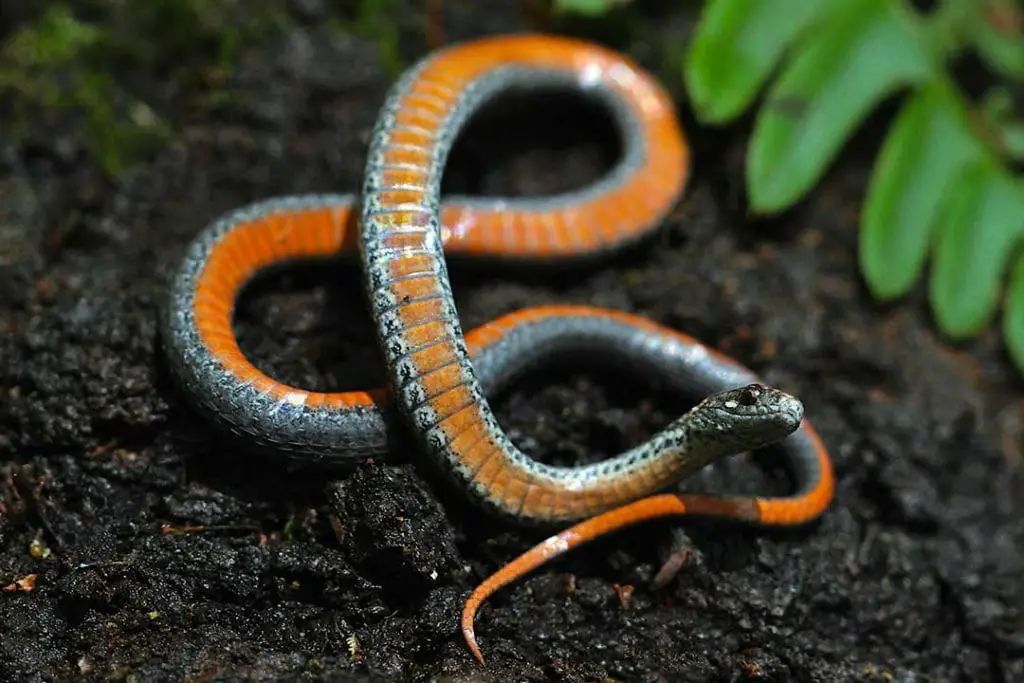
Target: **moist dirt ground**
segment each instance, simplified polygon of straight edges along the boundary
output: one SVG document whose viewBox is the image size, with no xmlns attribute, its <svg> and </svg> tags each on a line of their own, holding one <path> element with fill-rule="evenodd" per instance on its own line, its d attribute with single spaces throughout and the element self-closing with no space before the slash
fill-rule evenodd
<svg viewBox="0 0 1024 683">
<path fill-rule="evenodd" d="M 167 374 L 156 323 L 171 272 L 200 228 L 225 211 L 257 199 L 292 193 L 357 191 L 374 117 L 393 78 L 375 41 L 328 25 L 329 3 L 289 4 L 292 23 L 240 54 L 217 105 L 174 108 L 178 139 L 114 180 L 87 155 L 80 125 L 51 123 L 29 138 L 3 139 L 0 178 L 0 458 L 3 464 L 0 572 L 0 680 L 763 681 L 1024 681 L 1024 458 L 1024 391 L 993 330 L 964 348 L 936 336 L 923 290 L 891 306 L 872 303 L 857 272 L 859 209 L 890 110 L 867 122 L 805 202 L 771 221 L 747 218 L 742 178 L 751 120 L 718 131 L 695 124 L 681 86 L 679 58 L 692 35 L 697 4 L 651 3 L 628 25 L 551 23 L 517 2 L 445 2 L 440 21 L 447 42 L 529 29 L 575 33 L 627 53 L 658 75 L 675 95 L 696 162 L 685 198 L 651 240 L 606 262 L 561 270 L 450 268 L 465 329 L 517 308 L 544 303 L 583 303 L 635 312 L 694 335 L 801 398 L 832 455 L 838 479 L 835 501 L 819 523 L 784 533 L 688 519 L 641 525 L 576 551 L 492 596 L 476 621 L 488 668 L 474 662 L 456 629 L 462 602 L 476 583 L 546 535 L 497 522 L 473 511 L 410 451 L 347 471 L 308 471 L 252 454 L 191 409 Z M 236 326 L 243 348 L 262 369 L 301 387 L 331 390 L 377 385 L 383 377 L 354 264 L 326 264 L 265 277 L 240 300 Z M 501 423 L 524 450 L 546 463 L 579 464 L 608 457 L 648 438 L 693 402 L 596 367 L 564 366 L 533 374 L 493 399 Z M 599 116 L 575 104 L 534 100 L 477 119 L 461 139 L 445 177 L 445 192 L 533 195 L 579 187 L 599 177 L 616 155 L 614 133 Z M 685 490 L 781 495 L 790 489 L 787 473 L 770 453 L 728 458 L 680 485 Z M 663 589 L 649 584 L 684 530 L 693 546 L 690 563 Z M 430 50 L 422 33 L 406 28 L 400 48 L 406 64 Z M 135 84 L 166 103 L 176 97 L 159 83 Z M 422 8 L 400 6 L 407 27 L 423 25 Z"/>
</svg>

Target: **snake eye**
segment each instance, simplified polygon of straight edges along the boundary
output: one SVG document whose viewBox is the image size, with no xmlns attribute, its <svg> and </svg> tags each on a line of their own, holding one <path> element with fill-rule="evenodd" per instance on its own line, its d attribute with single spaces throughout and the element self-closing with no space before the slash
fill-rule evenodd
<svg viewBox="0 0 1024 683">
<path fill-rule="evenodd" d="M 753 406 L 758 402 L 764 387 L 759 384 L 751 384 L 739 391 L 738 397 L 737 397 L 740 404 L 746 406 Z"/>
</svg>

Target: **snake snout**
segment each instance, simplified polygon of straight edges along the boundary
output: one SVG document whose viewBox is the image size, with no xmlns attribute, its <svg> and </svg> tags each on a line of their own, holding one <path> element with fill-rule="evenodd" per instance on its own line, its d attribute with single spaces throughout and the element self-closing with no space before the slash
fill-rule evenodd
<svg viewBox="0 0 1024 683">
<path fill-rule="evenodd" d="M 804 416 L 804 407 L 802 402 L 794 396 L 780 390 L 763 385 L 751 385 L 740 391 L 759 392 L 758 403 L 767 413 L 773 416 L 778 425 L 789 433 L 796 430 L 799 426 Z"/>
<path fill-rule="evenodd" d="M 798 429 L 804 417 L 804 407 L 801 401 L 795 397 L 778 389 L 763 384 L 755 383 L 744 387 L 724 392 L 717 396 L 717 403 L 739 430 L 745 431 L 749 429 L 751 434 L 770 442 L 782 439 Z"/>
</svg>

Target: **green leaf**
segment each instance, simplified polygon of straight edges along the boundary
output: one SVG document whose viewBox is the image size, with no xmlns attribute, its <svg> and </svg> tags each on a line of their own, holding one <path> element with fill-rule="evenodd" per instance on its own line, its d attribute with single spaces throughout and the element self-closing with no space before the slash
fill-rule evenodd
<svg viewBox="0 0 1024 683">
<path fill-rule="evenodd" d="M 1014 93 L 1008 88 L 1000 85 L 988 89 L 983 95 L 979 102 L 980 112 L 983 119 L 983 125 L 987 126 L 996 147 L 1000 154 L 1014 160 L 1024 160 L 1024 120 L 1016 118 Z"/>
<path fill-rule="evenodd" d="M 947 95 L 931 87 L 922 90 L 906 103 L 886 138 L 870 182 L 865 203 L 859 247 L 860 266 L 869 290 L 876 298 L 886 300 L 907 294 L 920 276 L 937 225 L 938 213 L 947 189 L 967 163 L 980 158 L 981 147 L 972 137 L 963 119 L 956 115 L 957 104 Z"/>
<path fill-rule="evenodd" d="M 614 5 L 625 4 L 631 0 L 556 0 L 555 5 L 555 9 L 559 12 L 574 13 L 592 17 L 604 15 L 609 12 Z"/>
<path fill-rule="evenodd" d="M 697 117 L 708 123 L 723 123 L 734 118 L 748 107 L 785 51 L 802 31 L 829 9 L 829 4 L 820 0 L 761 0 L 752 4 L 749 0 L 711 0 L 701 16 L 683 68 L 686 87 Z"/>
<path fill-rule="evenodd" d="M 753 211 L 768 213 L 782 211 L 802 196 L 819 178 L 854 128 L 883 98 L 902 87 L 934 78 L 934 65 L 914 17 L 902 4 L 885 0 L 859 0 L 831 7 L 825 21 L 805 40 L 786 69 L 770 91 L 767 103 L 758 116 L 747 160 L 747 184 Z"/>
<path fill-rule="evenodd" d="M 1024 161 L 1024 122 L 1008 122 L 1000 125 L 997 131 L 1002 145 L 1007 155 L 1016 161 Z"/>
<path fill-rule="evenodd" d="M 1016 265 L 1011 276 L 1007 291 L 1003 319 L 1003 327 L 1004 337 L 1009 354 L 1020 371 L 1024 374 L 1024 250 L 1018 254 Z"/>
<path fill-rule="evenodd" d="M 1013 92 L 1008 88 L 1002 85 L 997 85 L 985 90 L 978 102 L 978 107 L 987 120 L 993 122 L 1001 122 L 1011 120 L 1014 115 L 1015 105 Z"/>
<path fill-rule="evenodd" d="M 947 201 L 943 202 L 939 224 L 940 233 L 930 280 L 930 298 L 940 329 L 951 338 L 960 339 L 974 335 L 989 323 L 997 308 L 1002 280 L 1015 246 L 1024 236 L 1024 193 L 1011 176 L 990 161 L 986 160 L 968 166 L 948 193 Z"/>
<path fill-rule="evenodd" d="M 1021 37 L 1021 27 L 1024 22 L 1024 12 L 1018 4 L 1019 0 L 972 0 L 966 4 L 971 8 L 969 19 L 963 27 L 966 34 L 973 44 L 978 53 L 992 69 L 1012 79 L 1024 79 L 1024 41 Z"/>
</svg>

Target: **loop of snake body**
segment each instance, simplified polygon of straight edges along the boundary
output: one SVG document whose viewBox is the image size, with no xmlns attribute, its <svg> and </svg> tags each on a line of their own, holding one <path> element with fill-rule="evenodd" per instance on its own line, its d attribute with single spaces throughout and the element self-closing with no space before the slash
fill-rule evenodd
<svg viewBox="0 0 1024 683">
<path fill-rule="evenodd" d="M 763 384 L 746 367 L 679 332 L 628 313 L 585 306 L 543 306 L 513 312 L 463 335 L 448 279 L 445 254 L 529 262 L 586 257 L 618 250 L 654 231 L 681 196 L 689 173 L 689 152 L 669 96 L 653 78 L 623 56 L 586 42 L 538 34 L 483 39 L 449 47 L 426 57 L 406 72 L 389 92 L 372 134 L 362 191 L 359 195 L 310 195 L 273 198 L 233 211 L 210 225 L 194 240 L 173 280 L 162 332 L 171 371 L 191 401 L 222 427 L 262 449 L 297 459 L 350 465 L 388 452 L 397 420 L 404 420 L 422 451 L 475 503 L 495 514 L 526 524 L 580 523 L 544 541 L 484 581 L 465 602 L 462 634 L 479 663 L 485 662 L 472 630 L 475 613 L 486 596 L 541 564 L 599 536 L 648 519 L 683 514 L 710 515 L 769 525 L 796 525 L 818 518 L 831 501 L 835 484 L 829 456 L 796 398 Z M 256 368 L 240 350 L 231 325 L 235 302 L 242 289 L 260 270 L 301 259 L 329 258 L 359 252 L 367 300 L 388 375 L 388 388 L 337 393 L 312 392 L 278 382 Z M 507 92 L 523 89 L 533 91 L 567 90 L 597 101 L 611 113 L 623 142 L 621 159 L 597 182 L 578 191 L 541 198 L 440 197 L 440 183 L 448 152 L 465 122 L 484 105 Z M 537 462 L 515 446 L 499 425 L 486 397 L 554 355 L 587 356 L 707 398 L 651 439 L 624 454 L 584 467 L 556 467 Z M 776 443 L 782 446 L 797 486 L 792 494 L 778 498 L 731 498 L 692 494 L 655 494 L 719 458 Z"/>
</svg>

